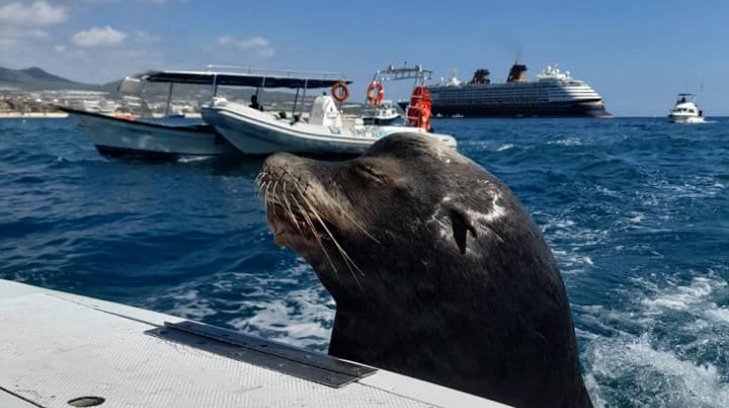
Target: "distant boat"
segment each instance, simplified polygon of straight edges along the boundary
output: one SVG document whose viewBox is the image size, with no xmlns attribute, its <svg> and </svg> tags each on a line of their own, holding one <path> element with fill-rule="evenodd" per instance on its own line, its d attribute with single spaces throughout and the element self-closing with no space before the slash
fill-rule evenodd
<svg viewBox="0 0 729 408">
<path fill-rule="evenodd" d="M 383 70 L 377 70 L 373 76 L 372 80 L 366 89 L 365 104 L 368 108 L 362 119 L 365 124 L 386 125 L 393 125 L 401 116 L 392 100 L 384 100 L 384 81 L 392 79 L 387 75 L 389 70 L 395 68 L 391 66 Z"/>
<path fill-rule="evenodd" d="M 183 120 L 170 113 L 170 105 L 174 84 L 179 82 L 173 80 L 163 81 L 156 81 L 169 83 L 168 97 L 165 117 L 161 119 L 149 117 L 139 117 L 131 112 L 120 112 L 114 113 L 96 110 L 92 111 L 62 106 L 58 106 L 61 110 L 68 113 L 77 123 L 80 129 L 103 156 L 129 156 L 149 158 L 173 158 L 181 156 L 214 156 L 235 154 L 236 150 L 210 126 L 198 120 Z M 139 78 L 125 78 L 119 86 L 119 92 L 128 95 L 141 93 L 141 83 L 149 80 L 149 75 L 143 75 Z"/>
<path fill-rule="evenodd" d="M 489 69 L 477 69 L 469 82 L 463 83 L 454 75 L 449 79 L 428 87 L 432 100 L 433 114 L 437 116 L 464 117 L 585 117 L 608 118 L 613 117 L 605 109 L 602 97 L 584 81 L 573 79 L 569 71 L 561 71 L 555 66 L 548 66 L 532 81 L 528 80 L 526 75 L 527 67 L 521 64 L 515 64 L 511 67 L 506 83 L 491 83 Z"/>
<path fill-rule="evenodd" d="M 392 100 L 383 100 L 379 105 L 375 107 L 373 113 L 363 116 L 363 120 L 364 124 L 385 125 L 391 125 L 398 121 L 401 117 L 401 116 Z"/>
<path fill-rule="evenodd" d="M 698 123 L 704 123 L 704 118 L 703 111 L 699 109 L 699 108 L 695 101 L 696 97 L 694 94 L 684 93 L 679 93 L 675 104 L 668 116 L 669 121 L 673 123 L 691 124 Z"/>
</svg>

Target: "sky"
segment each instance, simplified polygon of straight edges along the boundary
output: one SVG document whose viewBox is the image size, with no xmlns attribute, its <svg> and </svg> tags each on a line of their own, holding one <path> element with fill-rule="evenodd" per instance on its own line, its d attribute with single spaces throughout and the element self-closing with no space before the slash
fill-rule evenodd
<svg viewBox="0 0 729 408">
<path fill-rule="evenodd" d="M 698 103 L 708 116 L 729 115 L 729 0 L 705 0 L 517 1 L 391 1 L 159 0 L 0 0 L 0 66 L 10 68 L 40 67 L 52 73 L 85 83 L 102 83 L 151 69 L 196 69 L 215 63 L 268 68 L 343 72 L 353 82 L 352 92 L 361 87 L 362 98 L 375 70 L 391 64 L 420 64 L 435 72 L 434 78 L 449 77 L 456 69 L 460 78 L 467 81 L 476 68 L 489 68 L 494 82 L 505 81 L 509 66 L 516 61 L 528 65 L 531 79 L 547 65 L 555 63 L 578 79 L 585 80 L 603 96 L 608 111 L 621 116 L 661 116 L 667 114 L 678 92 L 698 93 Z M 391 87 L 389 98 L 405 97 L 403 86 Z"/>
</svg>

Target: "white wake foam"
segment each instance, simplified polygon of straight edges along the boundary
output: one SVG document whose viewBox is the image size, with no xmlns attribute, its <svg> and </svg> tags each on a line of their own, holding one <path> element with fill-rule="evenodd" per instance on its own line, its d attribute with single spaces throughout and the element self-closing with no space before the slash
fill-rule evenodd
<svg viewBox="0 0 729 408">
<path fill-rule="evenodd" d="M 578 330 L 578 336 L 588 344 L 582 359 L 588 370 L 588 377 L 593 377 L 596 388 L 592 394 L 610 402 L 610 406 L 663 407 L 729 407 L 729 385 L 726 372 L 722 372 L 729 344 L 729 309 L 716 303 L 727 298 L 727 282 L 712 270 L 700 276 L 696 276 L 687 283 L 667 283 L 659 285 L 643 279 L 634 279 L 645 295 L 635 294 L 637 299 L 620 310 L 609 309 L 603 306 L 579 306 L 575 308 L 584 324 L 604 333 L 602 335 Z"/>
</svg>

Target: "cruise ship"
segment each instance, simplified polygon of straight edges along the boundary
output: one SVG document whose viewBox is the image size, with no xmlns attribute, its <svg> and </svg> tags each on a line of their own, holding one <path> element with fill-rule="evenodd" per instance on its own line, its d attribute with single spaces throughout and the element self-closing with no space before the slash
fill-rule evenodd
<svg viewBox="0 0 729 408">
<path fill-rule="evenodd" d="M 469 83 L 463 83 L 454 75 L 449 79 L 428 87 L 432 100 L 432 114 L 437 116 L 474 117 L 591 117 L 606 118 L 613 117 L 606 110 L 601 96 L 584 81 L 573 79 L 568 71 L 561 71 L 555 66 L 548 66 L 532 81 L 528 80 L 526 75 L 527 67 L 521 64 L 515 64 L 511 67 L 506 83 L 491 83 L 490 72 L 486 69 L 477 69 Z"/>
</svg>

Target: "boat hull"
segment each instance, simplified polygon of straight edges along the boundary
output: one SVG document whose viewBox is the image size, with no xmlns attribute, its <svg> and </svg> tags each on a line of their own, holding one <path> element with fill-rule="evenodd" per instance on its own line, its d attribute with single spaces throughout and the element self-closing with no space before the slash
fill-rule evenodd
<svg viewBox="0 0 729 408">
<path fill-rule="evenodd" d="M 339 128 L 314 125 L 289 119 L 274 119 L 272 115 L 242 106 L 214 107 L 203 108 L 201 112 L 206 123 L 210 124 L 233 145 L 242 152 L 246 154 L 260 155 L 283 152 L 323 155 L 359 155 L 380 138 L 405 131 L 420 132 L 427 136 L 436 137 L 448 146 L 455 147 L 455 139 L 446 135 L 432 135 L 418 129 L 406 128 L 395 126 L 363 126 L 356 128 Z"/>
<path fill-rule="evenodd" d="M 691 124 L 706 123 L 703 117 L 696 116 L 678 115 L 669 115 L 668 118 L 669 122 L 673 123 L 684 124 Z"/>
<path fill-rule="evenodd" d="M 443 104 L 433 101 L 432 112 L 435 116 L 456 117 L 476 117 L 509 118 L 568 117 L 577 118 L 581 117 L 594 118 L 610 118 L 614 117 L 605 108 L 601 101 L 579 102 L 553 102 L 536 104 L 532 103 L 526 104 Z M 406 110 L 407 101 L 398 103 Z"/>
<path fill-rule="evenodd" d="M 384 118 L 382 117 L 364 117 L 362 118 L 365 125 L 376 125 L 387 126 L 394 125 L 399 121 L 397 120 L 402 120 L 400 115 L 396 115 L 398 116 Z"/>
<path fill-rule="evenodd" d="M 74 118 L 83 134 L 90 140 L 101 154 L 109 156 L 143 156 L 153 158 L 171 158 L 181 156 L 215 156 L 233 154 L 237 151 L 208 125 L 188 125 L 176 126 L 133 120 L 122 119 L 100 114 L 67 109 L 66 111 Z"/>
</svg>

